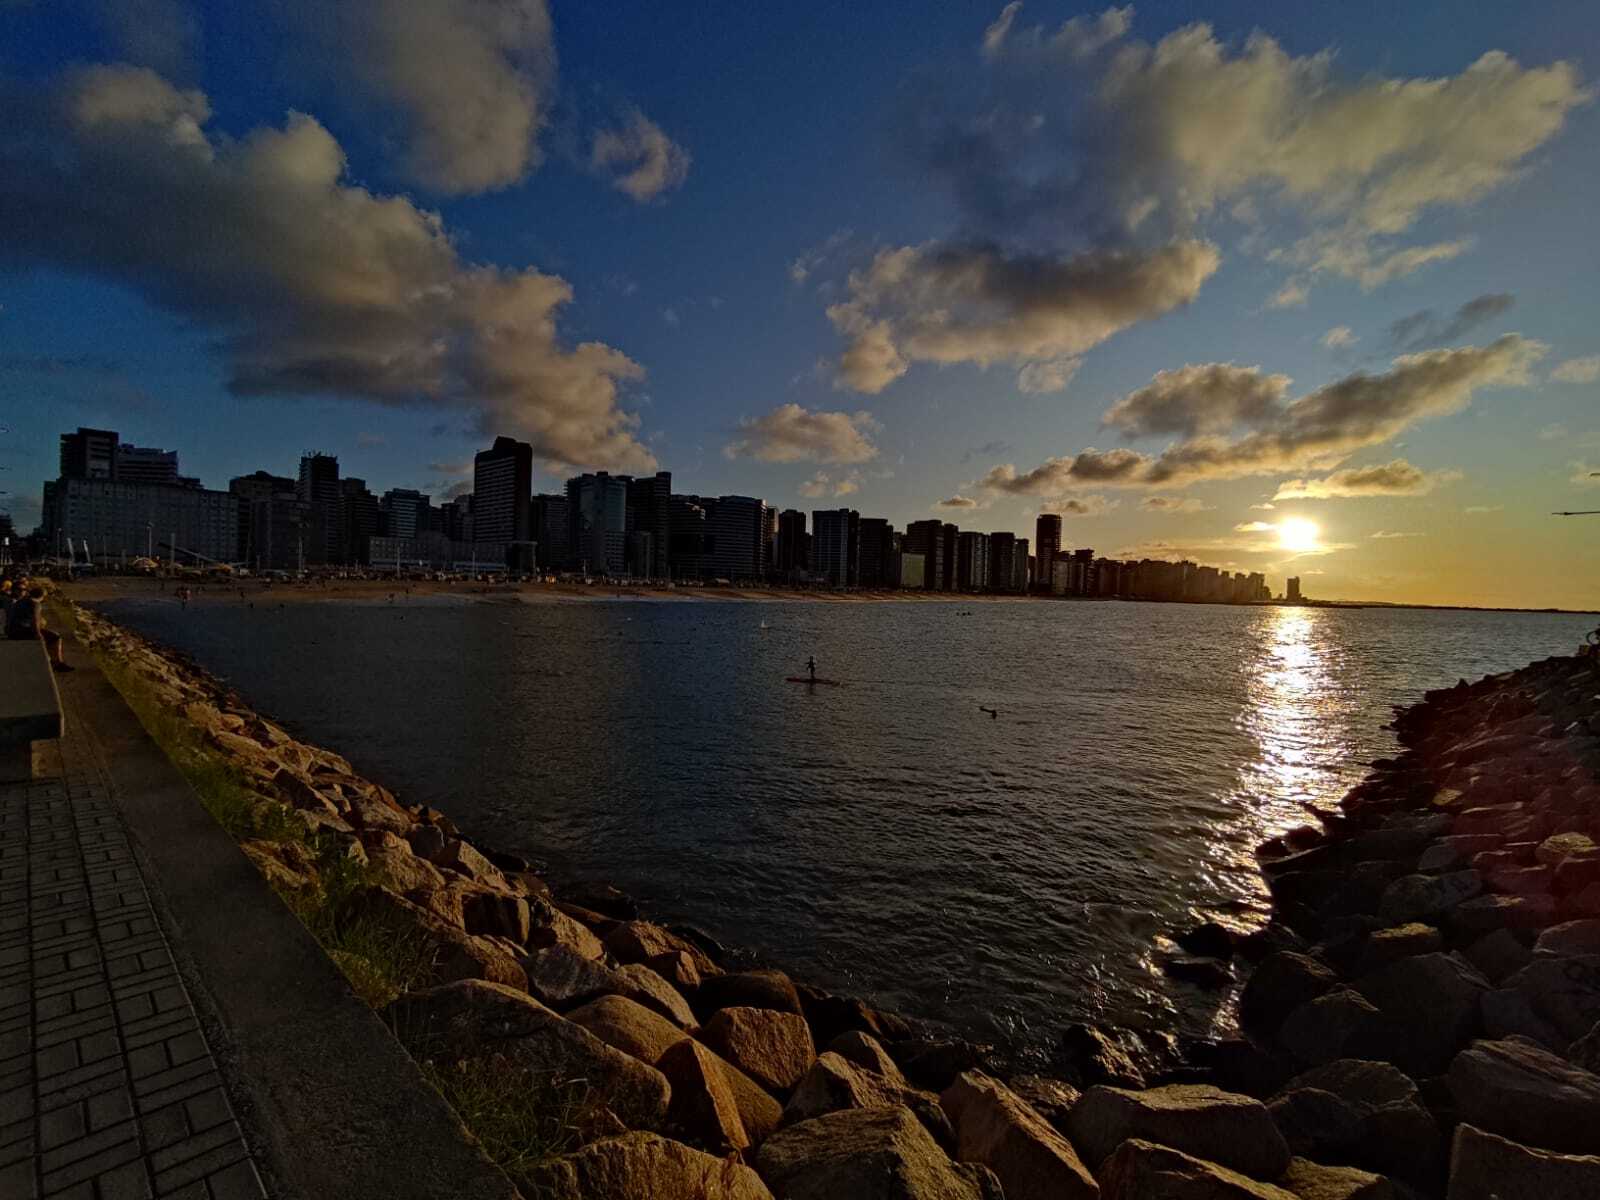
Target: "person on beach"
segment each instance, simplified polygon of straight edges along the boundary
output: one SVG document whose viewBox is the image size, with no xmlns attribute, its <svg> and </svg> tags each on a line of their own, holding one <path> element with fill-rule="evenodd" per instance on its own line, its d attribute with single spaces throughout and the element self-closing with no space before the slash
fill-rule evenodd
<svg viewBox="0 0 1600 1200">
<path fill-rule="evenodd" d="M 4 628 L 6 618 L 13 601 L 13 582 L 8 578 L 0 582 L 0 629 Z"/>
<path fill-rule="evenodd" d="M 809 674 L 810 682 L 814 683 L 816 680 L 816 662 L 814 656 L 809 656 L 806 664 Z"/>
<path fill-rule="evenodd" d="M 68 672 L 74 669 L 65 662 L 63 642 L 59 634 L 46 628 L 42 604 L 45 592 L 41 585 L 34 584 L 27 588 L 25 594 L 14 600 L 6 612 L 5 635 L 10 640 L 40 639 L 44 642 L 54 670 L 58 672 Z"/>
</svg>

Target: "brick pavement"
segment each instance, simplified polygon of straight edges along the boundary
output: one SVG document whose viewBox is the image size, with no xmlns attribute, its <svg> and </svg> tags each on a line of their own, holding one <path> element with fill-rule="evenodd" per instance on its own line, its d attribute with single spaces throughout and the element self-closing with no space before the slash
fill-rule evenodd
<svg viewBox="0 0 1600 1200">
<path fill-rule="evenodd" d="M 0 787 L 0 1196 L 6 1200 L 162 1198 L 237 1200 L 265 1195 L 186 989 L 151 904 L 102 764 L 89 744 L 74 735 L 72 714 L 49 778 Z"/>
</svg>

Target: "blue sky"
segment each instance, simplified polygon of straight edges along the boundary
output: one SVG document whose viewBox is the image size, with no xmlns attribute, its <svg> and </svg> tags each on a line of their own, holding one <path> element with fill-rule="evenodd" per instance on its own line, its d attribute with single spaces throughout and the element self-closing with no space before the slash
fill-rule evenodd
<svg viewBox="0 0 1600 1200">
<path fill-rule="evenodd" d="M 1600 13 L 1587 4 L 1494 5 L 1146 5 L 1107 12 L 1055 4 L 497 5 L 441 0 L 424 21 L 398 0 L 355 0 L 334 20 L 313 4 L 117 4 L 0 5 L 0 67 L 11 132 L 0 141 L 0 446 L 4 502 L 29 525 L 62 429 L 106 424 L 138 443 L 171 447 L 210 487 L 262 466 L 289 474 L 305 448 L 337 452 L 345 473 L 442 495 L 494 430 L 532 438 L 546 461 L 536 487 L 553 490 L 570 465 L 670 468 L 681 491 L 755 493 L 782 507 L 850 506 L 903 523 L 939 512 L 967 528 L 1028 530 L 1041 507 L 1065 511 L 1071 544 L 1305 576 L 1311 594 L 1501 604 L 1592 605 L 1600 574 L 1594 530 L 1549 510 L 1600 507 L 1600 371 L 1590 194 L 1600 171 Z M 1322 533 L 1311 553 L 1287 552 L 1275 528 L 1286 516 L 1316 520 Z M 270 153 L 259 131 L 293 131 Z"/>
</svg>

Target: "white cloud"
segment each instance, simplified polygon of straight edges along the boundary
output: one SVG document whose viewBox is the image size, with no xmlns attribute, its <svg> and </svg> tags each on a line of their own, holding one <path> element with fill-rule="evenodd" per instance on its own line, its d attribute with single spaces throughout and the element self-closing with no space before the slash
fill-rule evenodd
<svg viewBox="0 0 1600 1200">
<path fill-rule="evenodd" d="M 417 183 L 443 194 L 468 194 L 505 187 L 518 182 L 541 161 L 537 144 L 556 74 L 551 22 L 545 0 L 425 0 L 338 0 L 334 3 L 293 0 L 280 10 L 292 27 L 308 39 L 325 72 L 358 104 L 365 100 L 376 104 L 398 132 L 407 171 Z"/>
<path fill-rule="evenodd" d="M 1290 278 L 1267 300 L 1268 308 L 1279 309 L 1304 306 L 1308 302 L 1309 288 L 1303 279 Z"/>
<path fill-rule="evenodd" d="M 632 109 L 622 128 L 599 130 L 594 137 L 590 158 L 592 168 L 612 176 L 612 185 L 638 202 L 645 203 L 681 186 L 687 177 L 691 161 L 690 153 L 675 142 L 638 109 Z"/>
<path fill-rule="evenodd" d="M 1551 371 L 1551 379 L 1558 382 L 1578 384 L 1592 383 L 1600 379 L 1600 355 L 1564 360 Z"/>
<path fill-rule="evenodd" d="M 768 462 L 807 461 L 832 464 L 860 463 L 875 458 L 879 452 L 869 435 L 880 427 L 869 412 L 814 411 L 795 403 L 785 403 L 760 418 L 749 418 L 740 422 L 737 438 L 724 447 L 724 455 L 729 458 L 749 457 Z"/>
<path fill-rule="evenodd" d="M 1353 333 L 1349 326 L 1340 325 L 1329 329 L 1320 339 L 1320 344 L 1329 349 L 1340 349 L 1352 346 L 1361 339 Z"/>
<path fill-rule="evenodd" d="M 1408 539 L 1422 537 L 1426 535 L 1416 532 L 1385 531 L 1381 530 L 1371 534 L 1370 539 L 1377 540 Z"/>
<path fill-rule="evenodd" d="M 1081 366 L 1081 358 L 1069 356 L 1025 364 L 1018 372 L 1017 383 L 1019 391 L 1028 394 L 1043 394 L 1063 391 Z"/>
<path fill-rule="evenodd" d="M 1574 473 L 1568 479 L 1572 484 L 1584 487 L 1591 487 L 1600 486 L 1600 465 L 1592 465 L 1583 461 L 1575 461 L 1570 464 Z"/>
<path fill-rule="evenodd" d="M 841 497 L 858 492 L 863 480 L 860 471 L 854 470 L 841 477 L 836 477 L 820 470 L 800 485 L 797 490 L 801 496 L 809 498 L 818 498 L 826 496 Z"/>
<path fill-rule="evenodd" d="M 1100 494 L 1061 497 L 1040 507 L 1040 512 L 1044 514 L 1054 514 L 1070 517 L 1101 515 L 1118 507 L 1120 502 Z"/>
<path fill-rule="evenodd" d="M 593 341 L 567 346 L 557 321 L 573 293 L 566 281 L 533 268 L 509 269 L 466 262 L 441 219 L 400 197 L 379 195 L 346 181 L 344 152 L 312 117 L 293 113 L 283 127 L 260 127 L 234 139 L 208 133 L 209 103 L 200 91 L 179 90 L 151 71 L 125 67 L 92 67 L 69 72 L 26 95 L 14 92 L 6 97 L 8 120 L 0 130 L 0 177 L 6 180 L 0 247 L 13 259 L 62 267 L 130 287 L 146 300 L 216 335 L 236 395 L 339 395 L 398 406 L 433 405 L 473 414 L 477 432 L 516 434 L 553 462 L 645 470 L 655 461 L 634 436 L 638 418 L 619 407 L 619 385 L 643 378 L 643 369 L 615 348 Z"/>
</svg>

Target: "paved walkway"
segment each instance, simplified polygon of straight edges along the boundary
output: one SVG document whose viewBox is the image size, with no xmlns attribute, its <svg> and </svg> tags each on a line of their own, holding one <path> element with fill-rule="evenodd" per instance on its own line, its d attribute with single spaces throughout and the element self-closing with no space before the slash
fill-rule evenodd
<svg viewBox="0 0 1600 1200">
<path fill-rule="evenodd" d="M 265 1195 L 207 1042 L 156 916 L 112 794 L 107 774 L 90 744 L 72 732 L 76 723 L 69 709 L 68 736 L 61 740 L 54 776 L 26 784 L 0 785 L 0 1198 L 68 1197 L 74 1200 L 173 1197 L 185 1200 L 232 1200 Z"/>
</svg>

